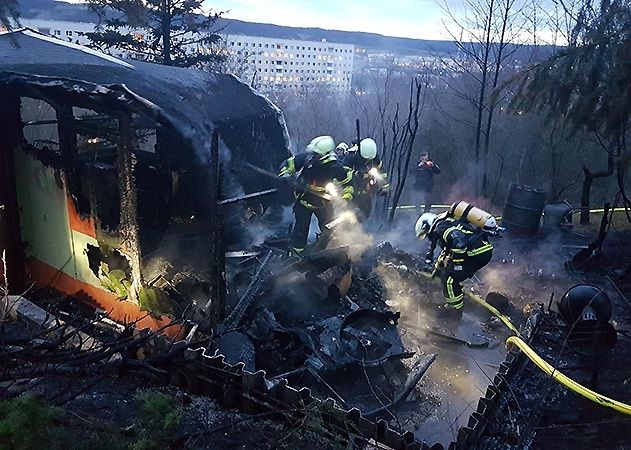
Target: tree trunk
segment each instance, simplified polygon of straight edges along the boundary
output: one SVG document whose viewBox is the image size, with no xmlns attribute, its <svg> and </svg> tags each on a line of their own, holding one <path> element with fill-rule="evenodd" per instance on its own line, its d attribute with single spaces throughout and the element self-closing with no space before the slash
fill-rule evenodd
<svg viewBox="0 0 631 450">
<path fill-rule="evenodd" d="M 492 95 L 488 113 L 485 134 L 484 148 L 482 165 L 483 169 L 482 180 L 482 195 L 488 195 L 487 189 L 488 187 L 488 157 L 490 145 L 490 138 L 493 121 L 494 110 L 496 105 L 495 95 Z M 495 90 L 497 88 L 501 66 L 503 59 L 503 54 L 505 47 L 506 32 L 509 20 L 509 15 L 512 3 L 508 2 L 504 6 L 504 12 L 502 19 L 500 38 L 499 42 L 497 44 L 499 48 L 495 63 L 492 88 Z M 491 6 L 490 15 L 492 14 L 492 4 Z"/>
<path fill-rule="evenodd" d="M 608 157 L 608 166 L 606 170 L 593 172 L 585 166 L 583 167 L 584 177 L 581 196 L 581 207 L 580 224 L 589 224 L 590 220 L 590 212 L 589 212 L 591 205 L 590 197 L 592 184 L 594 179 L 607 177 L 612 175 L 614 171 L 614 162 L 613 158 L 610 154 Z"/>
<path fill-rule="evenodd" d="M 171 18 L 169 4 L 169 0 L 162 0 L 161 6 L 162 10 L 161 19 L 161 27 L 163 50 L 163 65 L 173 65 L 171 54 Z"/>
<path fill-rule="evenodd" d="M 480 158 L 483 114 L 486 96 L 486 85 L 489 68 L 489 56 L 491 49 L 491 32 L 494 4 L 494 0 L 490 0 L 488 15 L 485 25 L 485 44 L 484 55 L 481 69 L 482 75 L 480 83 L 480 87 L 478 101 L 476 106 L 477 110 L 476 136 L 475 141 L 475 157 L 476 165 L 480 165 Z M 475 186 L 476 195 L 481 195 L 481 186 L 479 172 L 480 167 L 476 167 Z"/>
</svg>

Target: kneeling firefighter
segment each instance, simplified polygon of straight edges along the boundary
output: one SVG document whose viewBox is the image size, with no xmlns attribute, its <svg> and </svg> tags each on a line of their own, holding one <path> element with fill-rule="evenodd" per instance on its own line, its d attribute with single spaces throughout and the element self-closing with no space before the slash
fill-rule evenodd
<svg viewBox="0 0 631 450">
<path fill-rule="evenodd" d="M 435 249 L 437 245 L 443 250 L 435 264 L 436 271 L 440 273 L 443 294 L 447 304 L 456 310 L 460 312 L 464 304 L 464 298 L 462 283 L 490 262 L 492 255 L 493 247 L 489 240 L 489 235 L 497 234 L 501 229 L 492 215 L 465 202 L 458 202 L 453 204 L 448 211 L 439 215 L 432 213 L 425 213 L 420 216 L 415 227 L 416 234 L 419 239 L 424 239 L 427 235 L 430 240 L 430 247 L 426 256 L 426 263 L 432 263 Z"/>
<path fill-rule="evenodd" d="M 375 195 L 384 195 L 389 186 L 386 180 L 387 175 L 383 170 L 383 163 L 377 155 L 377 146 L 375 141 L 370 138 L 365 138 L 360 141 L 359 146 L 355 146 L 346 153 L 343 159 L 344 166 L 351 168 L 354 172 L 353 180 L 354 190 L 353 202 L 358 213 L 358 219 L 362 221 L 369 217 L 372 210 Z"/>
<path fill-rule="evenodd" d="M 333 200 L 339 198 L 346 200 L 352 199 L 354 189 L 352 185 L 352 170 L 344 167 L 337 158 L 334 152 L 335 146 L 333 138 L 329 136 L 319 136 L 311 141 L 306 151 L 295 155 L 286 160 L 281 167 L 279 177 L 295 177 L 300 187 L 294 192 L 296 200 L 293 208 L 295 216 L 295 222 L 290 237 L 290 253 L 303 254 L 307 242 L 312 214 L 316 214 L 321 233 L 328 233 L 325 225 L 333 220 L 334 215 Z"/>
</svg>

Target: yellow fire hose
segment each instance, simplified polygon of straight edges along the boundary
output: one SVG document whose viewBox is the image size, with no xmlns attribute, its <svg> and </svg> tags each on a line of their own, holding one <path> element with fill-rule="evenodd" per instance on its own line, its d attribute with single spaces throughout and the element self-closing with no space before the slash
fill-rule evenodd
<svg viewBox="0 0 631 450">
<path fill-rule="evenodd" d="M 415 209 L 419 207 L 425 205 L 400 205 L 395 208 L 398 209 Z M 451 207 L 453 205 L 433 205 L 432 203 L 431 208 L 438 209 L 446 209 Z M 603 213 L 605 209 L 599 208 L 601 209 L 595 208 L 597 209 L 589 209 L 589 213 Z M 612 208 L 608 211 L 613 212 L 623 212 L 627 210 L 622 207 L 618 208 Z M 577 214 L 581 212 L 581 208 L 576 208 L 572 214 Z M 494 216 L 499 221 L 503 216 Z"/>
<path fill-rule="evenodd" d="M 566 376 L 551 365 L 542 358 L 520 337 L 520 333 L 507 316 L 501 313 L 495 308 L 479 296 L 471 293 L 466 294 L 477 303 L 483 306 L 498 318 L 512 331 L 516 333 L 516 336 L 511 336 L 506 340 L 506 344 L 514 344 L 536 365 L 555 380 L 568 388 L 574 392 L 602 406 L 613 409 L 624 414 L 631 415 L 631 405 L 620 402 L 595 392 Z"/>
<path fill-rule="evenodd" d="M 507 326 L 516 336 L 511 336 L 506 340 L 506 344 L 512 344 L 518 347 L 533 363 L 554 380 L 560 383 L 574 392 L 600 405 L 631 416 L 631 405 L 626 404 L 597 393 L 575 381 L 560 372 L 537 354 L 522 338 L 518 330 L 506 315 L 503 314 L 479 296 L 469 292 L 466 292 L 468 297 L 488 310 Z M 431 279 L 430 275 L 423 272 L 419 272 L 426 276 Z"/>
<path fill-rule="evenodd" d="M 507 339 L 507 344 L 514 344 L 534 363 L 543 371 L 552 377 L 556 381 L 562 384 L 578 394 L 600 405 L 631 416 L 631 405 L 620 402 L 593 391 L 571 379 L 556 369 L 543 359 L 525 342 L 519 336 L 512 336 Z"/>
<path fill-rule="evenodd" d="M 518 336 L 520 336 L 518 329 L 513 325 L 508 316 L 504 315 L 498 310 L 482 298 L 472 293 L 465 293 L 468 297 L 488 310 L 494 315 L 501 321 L 512 331 Z"/>
</svg>

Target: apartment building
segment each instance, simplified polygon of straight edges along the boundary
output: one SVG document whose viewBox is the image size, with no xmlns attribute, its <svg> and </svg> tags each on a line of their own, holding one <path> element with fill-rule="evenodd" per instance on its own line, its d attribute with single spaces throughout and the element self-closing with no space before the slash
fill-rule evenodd
<svg viewBox="0 0 631 450">
<path fill-rule="evenodd" d="M 37 19 L 20 19 L 20 24 L 25 27 L 27 27 L 40 32 L 41 33 L 50 35 L 60 39 L 84 45 L 90 41 L 80 33 L 94 32 L 96 24 L 83 22 L 56 21 Z"/>
<path fill-rule="evenodd" d="M 308 41 L 270 38 L 240 35 L 224 37 L 224 53 L 243 60 L 246 68 L 242 78 L 248 82 L 252 82 L 262 91 L 285 89 L 299 89 L 305 86 L 325 86 L 337 91 L 347 91 L 351 90 L 355 45 L 333 43 L 322 41 Z M 35 19 L 21 19 L 21 25 L 61 39 L 84 45 L 90 42 L 81 33 L 92 32 L 97 24 L 82 22 L 54 21 Z M 134 34 L 134 39 L 145 39 L 144 30 L 129 30 Z M 114 50 L 113 55 L 119 57 L 131 57 L 123 52 Z"/>
<path fill-rule="evenodd" d="M 341 91 L 351 90 L 355 45 L 331 43 L 324 40 L 318 42 L 237 35 L 225 37 L 225 44 L 229 53 L 246 59 L 248 68 L 243 76 L 254 80 L 258 87 L 263 90 L 286 89 L 298 89 L 304 86 L 313 85 L 325 85 L 333 89 Z"/>
</svg>

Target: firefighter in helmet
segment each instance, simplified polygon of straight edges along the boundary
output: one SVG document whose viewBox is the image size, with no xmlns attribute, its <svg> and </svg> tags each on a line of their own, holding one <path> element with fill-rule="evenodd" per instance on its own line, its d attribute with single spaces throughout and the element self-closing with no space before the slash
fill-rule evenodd
<svg viewBox="0 0 631 450">
<path fill-rule="evenodd" d="M 483 228 L 478 228 L 472 225 L 465 220 L 452 217 L 447 212 L 439 215 L 427 212 L 421 215 L 416 224 L 415 229 L 418 238 L 423 239 L 429 236 L 430 246 L 426 256 L 426 263 L 430 264 L 433 260 L 433 255 L 437 245 L 443 250 L 435 263 L 435 268 L 440 274 L 441 283 L 444 297 L 448 306 L 460 312 L 464 304 L 463 282 L 471 277 L 490 262 L 492 255 L 493 247 L 488 239 L 489 233 Z M 495 223 L 494 217 L 491 222 Z"/>
<path fill-rule="evenodd" d="M 358 211 L 358 217 L 360 221 L 365 219 L 371 214 L 374 196 L 385 194 L 389 186 L 386 180 L 387 175 L 383 170 L 383 163 L 377 155 L 377 146 L 375 141 L 370 138 L 365 138 L 360 141 L 359 146 L 359 151 L 357 145 L 349 148 L 343 159 L 344 166 L 351 168 L 354 172 L 353 182 L 355 189 L 353 201 Z"/>
<path fill-rule="evenodd" d="M 345 142 L 341 142 L 336 146 L 335 151 L 336 156 L 340 159 L 344 159 L 343 158 L 347 152 L 349 147 Z"/>
<path fill-rule="evenodd" d="M 313 139 L 307 147 L 306 151 L 295 155 L 283 162 L 279 173 L 279 177 L 294 177 L 300 186 L 295 192 L 296 200 L 294 206 L 295 223 L 290 236 L 290 253 L 299 255 L 303 253 L 307 242 L 312 214 L 317 217 L 321 234 L 326 236 L 327 230 L 325 225 L 333 220 L 334 212 L 333 203 L 336 199 L 352 200 L 354 189 L 352 183 L 352 170 L 344 167 L 335 155 L 335 142 L 331 136 L 320 136 Z"/>
</svg>

